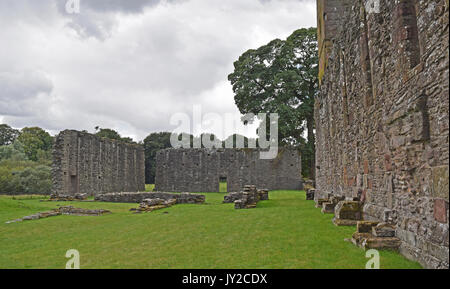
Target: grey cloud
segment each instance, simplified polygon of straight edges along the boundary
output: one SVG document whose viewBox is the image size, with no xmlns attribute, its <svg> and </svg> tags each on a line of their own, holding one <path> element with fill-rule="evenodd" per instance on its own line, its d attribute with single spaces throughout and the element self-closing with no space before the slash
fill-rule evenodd
<svg viewBox="0 0 450 289">
<path fill-rule="evenodd" d="M 315 1 L 283 0 L 204 0 L 174 1 L 168 5 L 157 5 L 160 1 L 113 1 L 81 0 L 81 15 L 67 15 L 56 3 L 65 4 L 65 0 L 5 0 L 0 2 L 0 8 L 7 8 L 4 1 L 12 3 L 8 14 L 0 9 L 0 23 L 6 23 L 0 31 L 0 38 L 7 44 L 0 47 L 0 120 L 16 127 L 36 125 L 47 129 L 54 133 L 66 128 L 92 131 L 95 126 L 110 127 L 139 140 L 152 131 L 170 130 L 174 128 L 169 122 L 171 115 L 178 112 L 192 113 L 192 104 L 201 104 L 204 112 L 215 112 L 220 114 L 237 111 L 227 76 L 233 70 L 233 62 L 246 50 L 266 43 L 272 39 L 287 37 L 295 28 L 315 26 Z M 6 25 L 12 21 L 20 21 L 21 25 Z M 81 38 L 71 32 L 73 28 Z"/>
<path fill-rule="evenodd" d="M 21 72 L 23 73 L 0 72 L 0 85 L 1 89 L 0 96 L 0 114 L 19 116 L 28 116 L 34 113 L 34 109 L 38 108 L 42 102 L 38 99 L 41 98 L 48 102 L 48 97 L 51 93 L 53 89 L 53 83 L 42 72 L 33 71 Z"/>
</svg>

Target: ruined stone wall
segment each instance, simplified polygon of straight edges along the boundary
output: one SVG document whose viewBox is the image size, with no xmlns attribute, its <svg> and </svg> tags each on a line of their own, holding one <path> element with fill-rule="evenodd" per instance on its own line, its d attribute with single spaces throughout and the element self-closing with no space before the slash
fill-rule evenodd
<svg viewBox="0 0 450 289">
<path fill-rule="evenodd" d="M 56 138 L 53 151 L 53 193 L 69 195 L 73 195 L 79 193 L 85 193 L 91 195 L 110 192 L 126 192 L 141 191 L 145 190 L 145 175 L 144 151 L 141 145 L 129 144 L 113 140 L 102 138 L 87 133 L 70 130 L 62 131 Z"/>
<path fill-rule="evenodd" d="M 238 192 L 247 184 L 255 185 L 259 188 L 265 188 L 270 190 L 283 189 L 297 190 L 302 188 L 301 169 L 301 158 L 298 150 L 281 149 L 274 160 L 266 160 L 260 159 L 260 152 L 255 149 L 166 149 L 158 152 L 156 159 L 156 171 L 155 190 L 160 191 L 183 192 L 219 192 L 219 184 L 220 178 L 226 178 L 228 192 Z"/>
<path fill-rule="evenodd" d="M 401 253 L 429 268 L 449 268 L 449 213 L 448 209 L 449 191 L 448 187 L 449 173 L 449 61 L 448 0 L 380 0 L 379 10 L 368 7 L 370 0 L 342 0 L 340 4 L 345 4 L 347 8 L 342 11 L 337 30 L 327 37 L 332 40 L 332 46 L 326 53 L 327 64 L 322 81 L 320 95 L 316 98 L 315 113 L 317 134 L 316 155 L 316 169 L 317 197 L 326 193 L 331 193 L 353 197 L 361 189 L 365 198 L 364 219 L 386 221 L 397 226 L 396 235 L 402 240 Z M 327 29 L 325 22 L 323 29 Z"/>
</svg>

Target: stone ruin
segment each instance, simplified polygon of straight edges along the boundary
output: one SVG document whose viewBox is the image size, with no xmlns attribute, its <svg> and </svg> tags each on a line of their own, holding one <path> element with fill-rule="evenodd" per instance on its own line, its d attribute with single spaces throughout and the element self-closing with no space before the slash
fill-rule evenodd
<svg viewBox="0 0 450 289">
<path fill-rule="evenodd" d="M 269 200 L 269 191 L 266 189 L 262 189 L 258 190 L 255 185 L 245 185 L 243 191 L 239 192 L 233 192 L 226 195 L 224 199 L 223 203 L 235 203 L 235 209 L 243 209 L 256 208 L 257 202 L 265 200 Z"/>
<path fill-rule="evenodd" d="M 245 185 L 250 183 L 271 190 L 299 190 L 303 189 L 301 173 L 301 157 L 298 150 L 287 148 L 279 148 L 278 156 L 274 159 L 260 159 L 260 150 L 256 149 L 169 149 L 158 151 L 156 157 L 155 190 L 167 192 L 219 192 L 220 182 L 227 182 L 227 192 L 237 192 Z"/>
<path fill-rule="evenodd" d="M 165 199 L 155 198 L 153 199 L 145 199 L 142 201 L 137 209 L 135 208 L 130 209 L 130 211 L 134 211 L 136 213 L 148 212 L 152 212 L 152 211 L 170 207 L 176 204 L 177 203 L 177 199 Z"/>
<path fill-rule="evenodd" d="M 205 201 L 205 196 L 200 194 L 183 193 L 179 194 L 175 193 L 155 192 L 136 192 L 132 193 L 111 193 L 101 194 L 95 197 L 95 201 L 101 202 L 122 203 L 141 203 L 145 200 L 154 199 L 161 199 L 165 201 L 175 199 L 177 204 L 203 204 Z"/>
<path fill-rule="evenodd" d="M 136 192 L 145 190 L 145 169 L 144 150 L 141 145 L 124 143 L 124 142 L 103 138 L 88 133 L 69 130 L 64 130 L 55 139 L 53 150 L 53 164 L 52 168 L 53 188 L 53 194 L 58 195 L 71 196 L 81 194 L 93 195 L 110 192 Z"/>
<path fill-rule="evenodd" d="M 110 211 L 101 209 L 93 210 L 77 208 L 70 206 L 62 206 L 57 209 L 49 210 L 51 211 L 42 212 L 28 216 L 18 219 L 6 222 L 7 224 L 12 223 L 32 220 L 36 220 L 55 216 L 64 215 L 87 216 L 99 216 L 110 213 Z"/>
<path fill-rule="evenodd" d="M 347 203 L 338 203 L 335 208 L 337 223 L 354 223 L 362 220 L 386 223 L 395 228 L 395 236 L 401 240 L 399 251 L 409 259 L 419 261 L 425 268 L 449 268 L 449 52 L 449 6 L 446 0 L 394 1 L 380 0 L 378 6 L 372 8 L 373 0 L 347 0 L 337 1 L 317 0 L 318 14 L 319 65 L 320 91 L 315 100 L 316 154 L 316 185 L 315 198 L 321 207 L 330 201 L 329 193 L 346 197 Z M 362 197 L 357 196 L 361 189 Z"/>
<path fill-rule="evenodd" d="M 357 221 L 357 231 L 352 235 L 351 242 L 357 246 L 366 249 L 383 249 L 398 250 L 401 244 L 401 240 L 395 236 L 396 228 L 391 224 L 369 221 Z"/>
</svg>

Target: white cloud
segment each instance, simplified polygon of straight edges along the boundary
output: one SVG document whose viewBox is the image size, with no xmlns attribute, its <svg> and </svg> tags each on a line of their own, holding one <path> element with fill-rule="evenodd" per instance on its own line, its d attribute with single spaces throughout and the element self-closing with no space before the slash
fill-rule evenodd
<svg viewBox="0 0 450 289">
<path fill-rule="evenodd" d="M 78 17 L 66 14 L 61 8 L 63 0 L 47 1 L 8 0 L 0 2 L 0 37 L 5 45 L 0 46 L 0 120 L 16 127 L 39 125 L 54 133 L 67 128 L 92 130 L 96 125 L 120 130 L 121 134 L 140 140 L 151 132 L 175 129 L 169 122 L 170 116 L 177 112 L 192 113 L 192 105 L 201 105 L 204 113 L 238 113 L 227 76 L 233 69 L 233 62 L 247 49 L 259 47 L 276 38 L 285 38 L 297 28 L 315 26 L 315 1 L 281 0 L 274 1 L 240 0 L 129 1 L 115 1 L 81 0 L 81 13 Z M 212 131 L 219 136 L 223 134 L 219 131 Z M 3 12 L 7 6 L 9 13 Z"/>
</svg>

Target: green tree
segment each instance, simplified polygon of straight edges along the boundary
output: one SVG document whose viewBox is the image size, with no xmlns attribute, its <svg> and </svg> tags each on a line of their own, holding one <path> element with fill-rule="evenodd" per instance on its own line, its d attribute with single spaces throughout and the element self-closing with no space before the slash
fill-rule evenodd
<svg viewBox="0 0 450 289">
<path fill-rule="evenodd" d="M 315 28 L 297 30 L 285 40 L 276 39 L 257 49 L 251 49 L 244 53 L 234 64 L 235 71 L 228 76 L 232 85 L 236 104 L 242 114 L 252 113 L 256 115 L 260 113 L 279 113 L 279 139 L 281 144 L 297 146 L 301 149 L 304 162 L 303 172 L 305 176 L 314 177 L 315 164 L 314 155 L 315 147 L 314 124 L 314 99 L 318 92 L 318 61 L 317 32 Z M 302 136 L 306 133 L 307 137 Z"/>
<path fill-rule="evenodd" d="M 145 161 L 145 179 L 147 184 L 154 184 L 155 180 L 155 174 L 156 168 L 155 164 L 156 160 L 156 154 L 159 150 L 171 147 L 170 139 L 171 133 L 169 132 L 161 132 L 157 133 L 152 133 L 144 139 Z"/>
<path fill-rule="evenodd" d="M 9 125 L 5 124 L 0 124 L 0 146 L 9 145 L 13 143 L 16 140 L 20 133 L 20 131 L 12 128 Z"/>
<path fill-rule="evenodd" d="M 27 127 L 22 129 L 20 136 L 17 138 L 23 145 L 25 153 L 28 159 L 34 161 L 38 161 L 38 156 L 45 154 L 42 152 L 50 152 L 52 147 L 53 141 L 52 136 L 44 130 L 38 127 Z"/>
<path fill-rule="evenodd" d="M 5 160 L 23 161 L 28 159 L 27 158 L 24 149 L 23 145 L 18 141 L 16 140 L 13 144 L 0 146 L 0 161 Z"/>
<path fill-rule="evenodd" d="M 17 173 L 19 178 L 20 186 L 23 190 L 22 194 L 23 193 L 32 194 L 49 194 L 51 191 L 52 182 L 51 179 L 51 167 L 42 165 L 39 165 L 35 167 L 28 167 L 21 171 Z"/>
<path fill-rule="evenodd" d="M 100 137 L 116 140 L 121 141 L 127 143 L 135 143 L 133 139 L 128 137 L 123 137 L 116 131 L 112 129 L 106 128 L 99 128 L 98 126 L 95 128 L 97 132 L 94 134 Z"/>
</svg>

